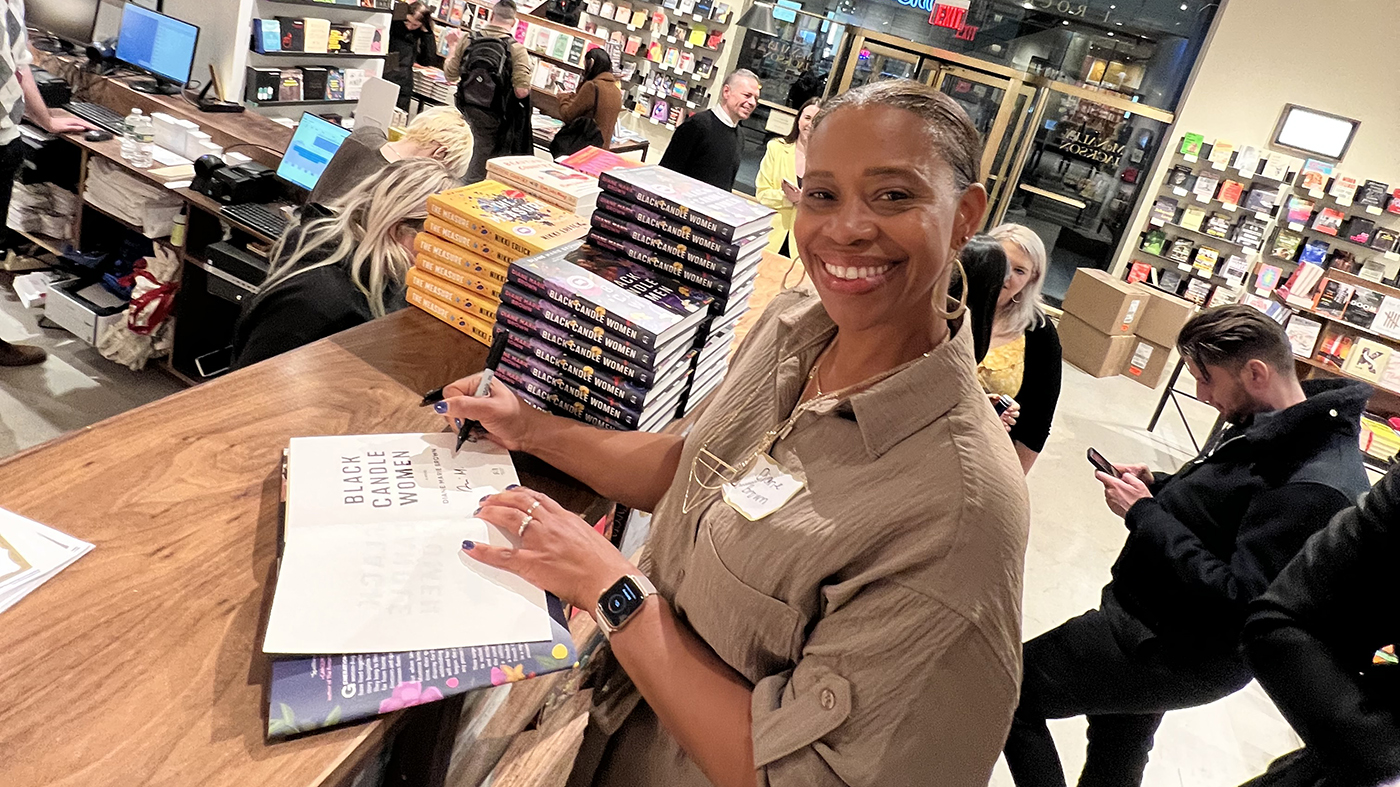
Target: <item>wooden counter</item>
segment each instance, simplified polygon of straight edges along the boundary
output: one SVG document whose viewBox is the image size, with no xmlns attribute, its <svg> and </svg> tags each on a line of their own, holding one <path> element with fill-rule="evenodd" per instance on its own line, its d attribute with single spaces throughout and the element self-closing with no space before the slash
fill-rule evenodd
<svg viewBox="0 0 1400 787">
<path fill-rule="evenodd" d="M 334 731 L 271 744 L 264 742 L 267 663 L 259 644 L 271 597 L 279 503 L 278 468 L 282 451 L 292 436 L 440 430 L 441 418 L 418 404 L 421 393 L 481 367 L 487 348 L 414 308 L 406 310 L 85 428 L 0 462 L 0 506 L 95 544 L 97 548 L 2 615 L 0 631 L 0 782 L 7 786 L 119 784 L 247 787 L 341 785 L 382 749 L 390 732 L 414 721 L 413 714 L 444 714 L 462 705 L 451 700 Z M 525 461 L 517 461 L 523 481 L 552 495 L 571 510 L 596 516 L 598 499 L 569 480 Z M 446 771 L 446 755 L 441 752 L 434 779 L 401 776 L 395 783 L 427 784 Z"/>
</svg>

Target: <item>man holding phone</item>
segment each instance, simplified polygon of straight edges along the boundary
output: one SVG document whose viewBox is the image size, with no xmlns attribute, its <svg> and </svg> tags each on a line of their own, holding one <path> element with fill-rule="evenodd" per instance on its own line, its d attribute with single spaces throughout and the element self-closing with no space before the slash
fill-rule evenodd
<svg viewBox="0 0 1400 787">
<path fill-rule="evenodd" d="M 1176 344 L 1197 384 L 1197 397 L 1218 410 L 1227 423 L 1198 456 L 1174 474 L 1153 473 L 1143 464 L 1112 464 L 1113 473 L 1096 470 L 1109 509 L 1123 518 L 1129 534 L 1102 595 L 1100 606 L 1026 643 L 1021 700 L 1004 753 L 1017 787 L 1067 784 L 1046 719 L 1088 716 L 1088 749 L 1080 787 L 1140 785 L 1157 728 L 1165 711 L 1207 704 L 1241 689 L 1252 677 L 1238 650 L 1247 605 L 1262 593 L 1308 538 L 1369 488 L 1358 445 L 1359 419 L 1372 389 L 1363 383 L 1337 379 L 1298 381 L 1289 341 L 1281 326 L 1250 306 L 1232 305 L 1206 310 L 1184 325 Z M 1091 464 L 1103 458 L 1092 451 Z"/>
</svg>

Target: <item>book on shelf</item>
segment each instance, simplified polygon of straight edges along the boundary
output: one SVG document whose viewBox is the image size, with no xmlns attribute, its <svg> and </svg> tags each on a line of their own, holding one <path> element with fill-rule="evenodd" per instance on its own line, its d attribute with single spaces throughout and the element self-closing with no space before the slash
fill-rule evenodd
<svg viewBox="0 0 1400 787">
<path fill-rule="evenodd" d="M 1208 246 L 1203 246 L 1196 249 L 1195 257 L 1193 263 L 1193 267 L 1207 276 L 1213 275 L 1219 263 L 1219 251 Z"/>
<path fill-rule="evenodd" d="M 1358 271 L 1358 264 L 1354 255 L 1349 251 L 1341 249 L 1333 249 L 1323 265 L 1330 270 L 1354 274 Z"/>
<path fill-rule="evenodd" d="M 1202 226 L 1206 217 L 1206 211 L 1202 208 L 1196 205 L 1188 204 L 1183 210 L 1178 223 L 1183 228 L 1194 231 L 1202 231 Z"/>
<path fill-rule="evenodd" d="M 1143 235 L 1140 249 L 1146 253 L 1161 256 L 1166 256 L 1166 247 L 1167 237 L 1163 231 L 1159 230 L 1151 230 Z"/>
<path fill-rule="evenodd" d="M 669 106 L 666 100 L 658 99 L 652 105 L 650 119 L 659 123 L 664 123 L 668 121 L 669 113 Z"/>
<path fill-rule="evenodd" d="M 1275 289 L 1278 285 L 1282 276 L 1282 268 L 1276 265 L 1262 264 L 1258 268 L 1255 283 L 1255 288 L 1260 291 L 1267 293 Z"/>
<path fill-rule="evenodd" d="M 1287 307 L 1276 301 L 1244 292 L 1239 301 L 1254 308 L 1282 325 L 1287 321 L 1292 313 Z"/>
<path fill-rule="evenodd" d="M 1400 340 L 1400 298 L 1388 295 L 1384 295 L 1376 311 L 1375 316 L 1371 325 L 1371 329 L 1388 338 Z"/>
<path fill-rule="evenodd" d="M 1315 201 L 1294 195 L 1290 195 L 1287 205 L 1287 222 L 1297 224 L 1305 224 L 1310 220 L 1315 205 Z"/>
<path fill-rule="evenodd" d="M 1195 247 L 1193 243 L 1188 239 L 1179 237 L 1172 240 L 1171 244 L 1166 256 L 1173 261 L 1180 263 L 1186 263 L 1190 261 Z"/>
<path fill-rule="evenodd" d="M 521 190 L 493 180 L 488 180 L 431 196 L 428 201 L 429 214 L 474 236 L 488 237 L 518 257 L 541 253 L 582 238 L 587 232 L 588 224 L 577 215 L 530 196 Z"/>
<path fill-rule="evenodd" d="M 1221 213 L 1213 212 L 1206 216 L 1200 228 L 1203 233 L 1222 239 L 1229 238 L 1231 234 L 1231 225 L 1229 216 Z"/>
<path fill-rule="evenodd" d="M 1364 329 L 1370 330 L 1378 314 L 1379 309 L 1385 297 L 1382 293 L 1360 286 L 1354 288 L 1353 295 L 1347 304 L 1342 316 L 1343 320 Z"/>
<path fill-rule="evenodd" d="M 1335 170 L 1334 164 L 1314 159 L 1307 159 L 1304 163 L 1300 174 L 1299 187 L 1311 193 L 1324 191 Z"/>
<path fill-rule="evenodd" d="M 330 20 L 322 18 L 308 17 L 304 20 L 304 30 L 303 51 L 310 53 L 326 53 L 328 49 L 330 30 Z"/>
<path fill-rule="evenodd" d="M 1172 167 L 1167 175 L 1166 180 L 1167 185 L 1174 188 L 1183 189 L 1189 189 L 1193 178 L 1193 174 L 1190 166 L 1178 164 Z"/>
<path fill-rule="evenodd" d="M 1354 200 L 1355 205 L 1366 208 L 1373 208 L 1378 210 L 1384 207 L 1390 190 L 1388 184 L 1374 180 L 1366 180 L 1361 186 Z"/>
<path fill-rule="evenodd" d="M 1167 268 L 1160 271 L 1158 282 L 1158 287 L 1170 293 L 1175 294 L 1179 293 L 1184 276 L 1179 270 Z"/>
<path fill-rule="evenodd" d="M 1183 293 L 1183 297 L 1191 301 L 1199 306 L 1204 306 L 1212 290 L 1212 286 L 1209 281 L 1195 277 L 1189 277 L 1186 283 L 1185 289 Z"/>
<path fill-rule="evenodd" d="M 1154 202 L 1149 219 L 1150 225 L 1159 226 L 1171 223 L 1176 214 L 1179 204 L 1177 200 L 1169 197 L 1158 197 Z"/>
<path fill-rule="evenodd" d="M 1235 180 L 1227 179 L 1221 183 L 1217 197 L 1223 205 L 1238 206 L 1240 202 L 1243 191 L 1243 184 Z"/>
<path fill-rule="evenodd" d="M 600 192 L 596 177 L 536 156 L 506 156 L 488 159 L 486 170 L 489 177 L 528 192 L 558 207 L 575 212 L 593 207 Z"/>
<path fill-rule="evenodd" d="M 1246 177 L 1250 177 L 1257 172 L 1260 163 L 1261 155 L 1260 151 L 1257 147 L 1250 145 L 1245 145 L 1240 148 L 1236 158 L 1235 167 Z"/>
<path fill-rule="evenodd" d="M 1340 371 L 1348 358 L 1356 337 L 1349 333 L 1331 327 L 1324 331 L 1315 353 L 1315 359 L 1329 367 Z"/>
<path fill-rule="evenodd" d="M 1378 383 L 1392 355 L 1392 348 L 1370 338 L 1358 337 L 1354 343 L 1352 349 L 1343 366 L 1343 371 L 1367 382 Z"/>
<path fill-rule="evenodd" d="M 363 88 L 370 75 L 368 70 L 360 68 L 345 68 L 344 72 L 345 82 L 345 101 L 358 101 L 362 94 Z"/>
<path fill-rule="evenodd" d="M 1354 216 L 1347 219 L 1343 225 L 1342 235 L 1352 242 L 1362 245 L 1369 245 L 1376 228 L 1376 222 L 1359 216 Z"/>
<path fill-rule="evenodd" d="M 1249 273 L 1249 264 L 1244 256 L 1237 254 L 1232 254 L 1227 257 L 1220 270 L 1220 275 L 1231 282 L 1235 286 L 1242 285 Z"/>
<path fill-rule="evenodd" d="M 1267 230 L 1267 222 L 1251 216 L 1246 216 L 1240 220 L 1236 226 L 1232 235 L 1233 240 L 1250 249 L 1258 249 L 1262 247 Z"/>
<path fill-rule="evenodd" d="M 331 22 L 327 43 L 327 49 L 328 53 L 345 54 L 350 54 L 352 50 L 354 29 L 352 24 Z M 451 38 L 454 45 L 457 38 Z"/>
<path fill-rule="evenodd" d="M 1255 187 L 1245 192 L 1243 208 L 1258 213 L 1271 213 L 1275 207 L 1278 194 L 1276 190 L 1264 187 Z"/>
<path fill-rule="evenodd" d="M 1337 171 L 1334 176 L 1333 183 L 1327 194 L 1340 204 L 1345 205 L 1351 205 L 1359 187 L 1357 178 Z"/>
<path fill-rule="evenodd" d="M 1217 139 L 1212 146 L 1208 158 L 1209 163 L 1216 169 L 1224 169 L 1229 163 L 1235 151 L 1235 145 L 1231 142 L 1225 140 Z"/>
<path fill-rule="evenodd" d="M 1181 154 L 1187 156 L 1199 157 L 1202 152 L 1204 144 L 1204 137 L 1200 133 L 1188 132 L 1183 135 L 1179 149 Z"/>
<path fill-rule="evenodd" d="M 1295 313 L 1289 318 L 1285 328 L 1294 355 L 1303 358 L 1312 358 L 1322 327 L 1322 323 L 1318 320 Z"/>
<path fill-rule="evenodd" d="M 1383 283 L 1385 279 L 1386 265 L 1384 261 L 1380 259 L 1373 258 L 1365 261 L 1357 275 L 1361 278 L 1377 283 Z"/>
<path fill-rule="evenodd" d="M 634 9 L 628 22 L 629 26 L 639 28 L 647 24 L 649 16 L 650 16 L 646 10 L 639 7 Z"/>
<path fill-rule="evenodd" d="M 630 5 L 623 3 L 618 3 L 615 7 L 613 18 L 614 21 L 624 24 L 630 24 L 632 16 L 632 10 Z"/>
<path fill-rule="evenodd" d="M 1269 156 L 1259 174 L 1263 177 L 1273 180 L 1284 182 L 1288 182 L 1288 174 L 1292 171 L 1297 160 L 1282 153 L 1270 152 Z"/>
<path fill-rule="evenodd" d="M 1333 279 L 1327 279 L 1322 286 L 1321 291 L 1312 310 L 1325 316 L 1340 320 L 1343 316 L 1346 308 L 1356 289 L 1352 285 Z"/>
<path fill-rule="evenodd" d="M 304 96 L 304 79 L 300 68 L 283 68 L 280 73 L 277 101 L 288 102 L 302 101 Z"/>
<path fill-rule="evenodd" d="M 1384 209 L 1387 212 L 1394 214 L 1400 214 L 1400 188 L 1394 188 L 1391 192 L 1386 202 Z"/>
<path fill-rule="evenodd" d="M 279 28 L 282 36 L 280 50 L 286 52 L 300 52 L 304 50 L 305 40 L 305 19 L 285 16 L 280 16 L 275 18 L 279 24 Z"/>
<path fill-rule="evenodd" d="M 1400 244 L 1400 233 L 1383 227 L 1376 227 L 1374 231 L 1369 246 L 1373 249 L 1385 253 L 1395 252 Z"/>
<path fill-rule="evenodd" d="M 728 241 L 749 236 L 770 226 L 773 210 L 732 193 L 658 166 L 648 166 L 632 169 L 607 171 L 600 176 L 600 186 L 606 191 L 641 204 L 676 219 L 720 239 Z"/>
<path fill-rule="evenodd" d="M 701 25 L 695 25 L 690 31 L 686 42 L 693 46 L 703 46 L 707 38 L 708 32 L 707 28 Z"/>
<path fill-rule="evenodd" d="M 467 9 L 467 4 L 466 0 L 451 0 L 450 9 L 447 22 L 452 25 L 459 25 L 463 23 Z"/>
<path fill-rule="evenodd" d="M 1139 261 L 1133 261 L 1129 270 L 1126 279 L 1127 283 L 1144 282 L 1151 283 L 1155 269 L 1151 264 Z"/>
<path fill-rule="evenodd" d="M 275 19 L 253 19 L 252 43 L 254 51 L 260 53 L 273 53 L 282 51 L 281 44 L 282 37 L 279 20 Z"/>
<path fill-rule="evenodd" d="M 1216 286 L 1211 291 L 1204 305 L 1207 308 L 1238 303 L 1243 294 L 1243 290 L 1225 286 Z"/>
<path fill-rule="evenodd" d="M 549 253 L 527 257 L 512 265 L 509 276 L 510 282 L 535 295 L 557 303 L 572 312 L 650 350 L 659 347 L 699 324 L 706 315 L 713 298 L 665 278 L 589 244 L 566 246 Z"/>
<path fill-rule="evenodd" d="M 1317 265 L 1321 265 L 1326 261 L 1330 248 L 1329 244 L 1319 239 L 1310 239 L 1305 242 L 1298 256 L 1298 261 Z"/>
<path fill-rule="evenodd" d="M 1312 226 L 1312 230 L 1333 236 L 1338 236 L 1342 224 L 1346 217 L 1341 211 L 1329 207 L 1321 209 L 1317 214 Z"/>
<path fill-rule="evenodd" d="M 544 593 L 516 576 L 481 564 L 463 563 L 457 553 L 464 538 L 500 546 L 511 544 L 505 533 L 481 520 L 461 515 L 476 508 L 481 498 L 519 482 L 508 452 L 490 441 L 478 441 L 454 455 L 455 434 L 437 433 L 292 438 L 288 451 L 286 512 L 278 574 L 262 650 L 270 654 L 339 654 L 440 649 L 550 640 L 552 632 Z"/>
<path fill-rule="evenodd" d="M 1314 293 L 1323 278 L 1323 269 L 1319 264 L 1306 263 L 1299 264 L 1283 285 L 1277 288 L 1278 293 L 1291 305 L 1298 306 L 1302 308 L 1312 308 L 1314 304 Z"/>
<path fill-rule="evenodd" d="M 1207 202 L 1214 198 L 1220 182 L 1219 176 L 1212 172 L 1206 171 L 1197 175 L 1191 191 L 1199 202 Z"/>
</svg>

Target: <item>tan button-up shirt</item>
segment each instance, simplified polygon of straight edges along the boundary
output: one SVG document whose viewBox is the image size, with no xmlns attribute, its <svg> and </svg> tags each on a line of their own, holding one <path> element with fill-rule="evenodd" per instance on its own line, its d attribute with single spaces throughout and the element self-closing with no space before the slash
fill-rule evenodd
<svg viewBox="0 0 1400 787">
<path fill-rule="evenodd" d="M 809 369 L 837 330 L 815 295 L 791 291 L 775 299 L 736 355 L 725 383 L 687 438 L 679 473 L 659 506 L 642 568 L 682 618 L 723 660 L 754 684 L 752 711 L 755 764 L 761 784 L 783 787 L 834 785 L 986 785 L 1007 733 L 1019 691 L 1022 569 L 1028 529 L 1026 487 L 1014 450 L 979 385 L 966 328 L 909 368 L 824 409 L 803 415 L 770 453 L 778 465 L 805 476 L 807 486 L 777 512 L 756 522 L 746 519 L 712 492 L 688 514 L 682 512 L 692 462 L 701 446 L 737 465 L 767 430 L 788 418 L 799 400 Z M 610 785 L 708 785 L 707 780 L 631 688 L 609 685 L 594 720 L 605 730 L 618 729 L 595 783 Z"/>
</svg>

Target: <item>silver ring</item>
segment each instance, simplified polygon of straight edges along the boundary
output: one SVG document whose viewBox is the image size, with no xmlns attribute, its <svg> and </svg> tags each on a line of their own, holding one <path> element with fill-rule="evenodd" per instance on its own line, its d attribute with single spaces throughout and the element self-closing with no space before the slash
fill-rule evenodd
<svg viewBox="0 0 1400 787">
<path fill-rule="evenodd" d="M 522 539 L 527 528 L 533 520 L 533 516 L 526 514 L 518 530 L 518 537 Z"/>
</svg>

